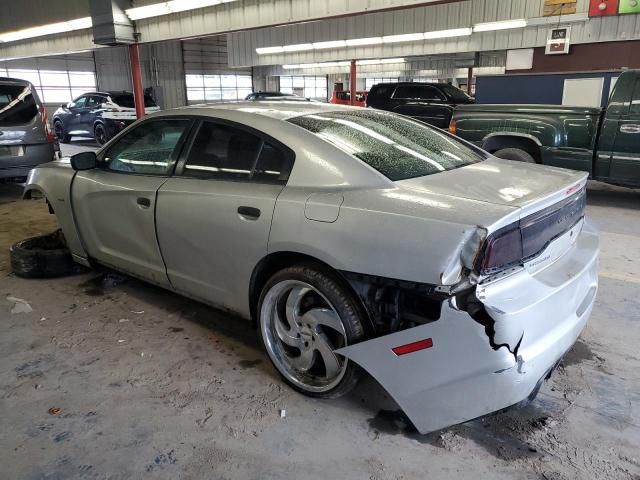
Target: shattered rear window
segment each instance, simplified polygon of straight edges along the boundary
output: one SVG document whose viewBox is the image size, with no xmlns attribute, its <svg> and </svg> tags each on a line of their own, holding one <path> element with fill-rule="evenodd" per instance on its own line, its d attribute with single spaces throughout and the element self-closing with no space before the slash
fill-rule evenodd
<svg viewBox="0 0 640 480">
<path fill-rule="evenodd" d="M 419 177 L 454 169 L 479 162 L 487 158 L 481 153 L 469 147 L 452 136 L 405 117 L 385 112 L 362 109 L 362 111 L 338 111 L 306 115 L 292 118 L 287 121 L 307 130 L 349 154 L 363 161 L 393 181 Z"/>
</svg>

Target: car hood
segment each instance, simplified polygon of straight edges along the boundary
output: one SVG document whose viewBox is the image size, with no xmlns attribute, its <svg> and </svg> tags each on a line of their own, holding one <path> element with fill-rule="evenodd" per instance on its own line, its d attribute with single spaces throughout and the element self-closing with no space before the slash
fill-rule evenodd
<svg viewBox="0 0 640 480">
<path fill-rule="evenodd" d="M 399 186 L 419 192 L 442 195 L 519 208 L 528 209 L 534 205 L 538 206 L 542 203 L 554 203 L 574 193 L 586 183 L 587 173 L 553 167 L 523 163 L 491 157 L 483 162 L 432 175 L 396 182 Z"/>
</svg>

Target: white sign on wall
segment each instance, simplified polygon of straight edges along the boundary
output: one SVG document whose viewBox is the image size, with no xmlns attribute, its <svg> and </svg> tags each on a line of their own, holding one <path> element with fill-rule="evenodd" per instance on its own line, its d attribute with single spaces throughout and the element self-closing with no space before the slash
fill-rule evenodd
<svg viewBox="0 0 640 480">
<path fill-rule="evenodd" d="M 604 83 L 604 77 L 599 77 L 595 78 L 569 79 L 564 80 L 564 88 L 562 105 L 570 106 L 595 107 L 601 106 Z"/>
<path fill-rule="evenodd" d="M 550 30 L 548 36 L 545 53 L 548 55 L 569 54 L 571 27 L 563 27 L 561 28 L 555 28 Z"/>
</svg>

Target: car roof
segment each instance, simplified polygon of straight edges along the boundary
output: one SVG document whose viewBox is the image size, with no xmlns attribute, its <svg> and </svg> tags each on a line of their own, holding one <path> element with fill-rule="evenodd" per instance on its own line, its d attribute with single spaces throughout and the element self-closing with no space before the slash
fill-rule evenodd
<svg viewBox="0 0 640 480">
<path fill-rule="evenodd" d="M 336 111 L 348 111 L 352 110 L 361 111 L 362 107 L 354 107 L 315 102 L 307 102 L 280 100 L 278 101 L 244 101 L 213 104 L 206 104 L 183 107 L 164 111 L 155 115 L 179 115 L 216 116 L 218 112 L 227 111 L 232 111 L 255 115 L 255 114 L 271 118 L 282 120 L 304 115 Z"/>
<path fill-rule="evenodd" d="M 382 86 L 380 85 L 389 86 L 404 86 L 408 85 L 423 86 L 435 86 L 448 85 L 446 84 L 442 84 L 438 82 L 381 82 L 374 85 L 375 86 Z"/>
<path fill-rule="evenodd" d="M 30 84 L 32 83 L 27 80 L 15 78 L 5 77 L 0 77 L 0 82 L 7 83 L 22 85 L 26 86 L 27 85 L 32 85 Z"/>
</svg>

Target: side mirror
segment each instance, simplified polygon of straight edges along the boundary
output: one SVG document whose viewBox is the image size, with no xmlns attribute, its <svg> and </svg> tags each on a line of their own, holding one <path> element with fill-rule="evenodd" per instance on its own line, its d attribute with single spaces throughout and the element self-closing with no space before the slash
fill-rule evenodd
<svg viewBox="0 0 640 480">
<path fill-rule="evenodd" d="M 81 152 L 74 155 L 70 158 L 71 165 L 73 169 L 77 171 L 88 170 L 93 169 L 97 167 L 97 158 L 95 152 L 89 151 Z"/>
</svg>

